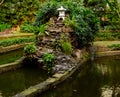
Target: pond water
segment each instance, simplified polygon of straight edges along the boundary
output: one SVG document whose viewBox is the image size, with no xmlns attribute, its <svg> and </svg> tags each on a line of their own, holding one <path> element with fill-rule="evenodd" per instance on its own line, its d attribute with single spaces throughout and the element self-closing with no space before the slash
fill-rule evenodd
<svg viewBox="0 0 120 97">
<path fill-rule="evenodd" d="M 62 83 L 50 90 L 46 92 L 39 96 L 37 97 L 120 97 L 120 56 L 110 56 L 112 57 L 107 57 L 97 58 L 93 61 L 88 61 L 76 72 L 68 79 Z"/>
<path fill-rule="evenodd" d="M 17 50 L 16 50 L 5 53 L 0 54 L 0 65 L 8 63 L 13 62 L 18 59 L 22 57 L 23 55 L 23 49 L 19 49 Z"/>
<path fill-rule="evenodd" d="M 13 71 L 8 72 L 0 74 L 0 92 L 3 97 L 10 97 L 16 94 L 17 93 L 18 93 L 29 87 L 39 83 L 43 81 L 48 78 L 48 76 L 45 71 L 41 70 L 42 69 L 32 68 L 23 68 Z"/>
</svg>

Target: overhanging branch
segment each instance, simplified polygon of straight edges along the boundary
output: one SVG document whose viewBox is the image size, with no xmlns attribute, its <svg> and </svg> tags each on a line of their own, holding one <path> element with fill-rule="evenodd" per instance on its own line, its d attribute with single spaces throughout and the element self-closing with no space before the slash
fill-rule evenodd
<svg viewBox="0 0 120 97">
<path fill-rule="evenodd" d="M 2 5 L 4 1 L 5 0 L 2 0 L 0 3 L 0 5 Z"/>
</svg>

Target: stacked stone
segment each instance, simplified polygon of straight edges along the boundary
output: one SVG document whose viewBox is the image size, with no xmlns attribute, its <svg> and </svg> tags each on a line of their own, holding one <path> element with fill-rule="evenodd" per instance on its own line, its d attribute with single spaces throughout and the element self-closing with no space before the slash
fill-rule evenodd
<svg viewBox="0 0 120 97">
<path fill-rule="evenodd" d="M 66 28 L 64 24 L 60 19 L 59 21 L 55 22 L 53 22 L 49 25 L 47 30 L 49 34 L 50 35 L 45 35 L 38 38 L 39 39 L 38 41 L 38 45 L 37 49 L 38 47 L 37 57 L 39 58 L 39 62 L 42 63 L 43 59 L 42 61 L 42 58 L 45 53 L 52 53 L 56 56 L 55 59 L 55 67 L 54 65 L 53 70 L 54 74 L 56 72 L 63 73 L 68 70 L 72 68 L 76 65 L 76 63 L 71 56 L 68 56 L 66 55 L 62 52 L 57 49 L 56 51 L 54 48 L 53 48 L 55 44 L 54 43 L 55 41 L 59 41 L 61 39 L 61 35 L 64 33 L 66 36 L 67 37 L 69 38 L 70 36 L 69 37 L 69 33 L 66 32 L 65 34 L 64 32 Z M 53 21 L 52 19 L 51 21 Z M 71 39 L 67 39 L 69 40 Z"/>
</svg>

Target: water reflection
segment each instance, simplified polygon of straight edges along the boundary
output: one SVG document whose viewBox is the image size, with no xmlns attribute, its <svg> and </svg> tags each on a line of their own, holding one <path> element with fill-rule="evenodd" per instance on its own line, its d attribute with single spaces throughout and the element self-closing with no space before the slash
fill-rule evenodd
<svg viewBox="0 0 120 97">
<path fill-rule="evenodd" d="M 25 68 L 22 68 L 15 71 L 12 71 L 4 73 L 3 72 L 0 76 L 0 90 L 1 94 L 0 95 L 2 95 L 4 97 L 11 97 L 11 96 L 16 94 L 16 93 L 20 92 L 25 89 L 31 86 L 41 82 L 41 81 L 45 81 L 43 80 L 47 79 L 48 76 L 47 76 L 46 72 L 40 69 L 34 68 L 27 68 L 29 69 Z"/>
<path fill-rule="evenodd" d="M 17 50 L 16 50 L 5 53 L 0 54 L 0 66 L 2 64 L 6 64 L 11 62 L 15 62 L 13 61 L 17 60 L 23 56 L 23 49 L 19 49 Z"/>
<path fill-rule="evenodd" d="M 115 86 L 111 87 L 107 86 L 106 85 L 102 87 L 101 88 L 102 92 L 101 97 L 120 97 L 118 96 L 120 92 L 120 86 L 114 87 Z"/>
<path fill-rule="evenodd" d="M 79 70 L 68 80 L 61 84 L 56 87 L 58 88 L 52 89 L 46 93 L 44 93 L 41 95 L 38 96 L 41 97 L 120 97 L 120 60 L 120 56 L 113 56 L 111 57 L 104 57 L 95 59 L 95 61 L 94 62 L 89 61 L 85 63 L 81 70 Z"/>
</svg>

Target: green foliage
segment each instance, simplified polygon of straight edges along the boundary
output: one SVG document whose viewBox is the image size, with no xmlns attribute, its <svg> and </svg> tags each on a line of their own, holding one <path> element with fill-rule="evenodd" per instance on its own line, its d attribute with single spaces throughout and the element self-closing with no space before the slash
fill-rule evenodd
<svg viewBox="0 0 120 97">
<path fill-rule="evenodd" d="M 106 30 L 113 31 L 111 30 L 115 31 L 120 30 L 120 25 L 116 23 L 112 24 L 110 24 L 106 26 L 104 26 L 104 30 Z"/>
<path fill-rule="evenodd" d="M 37 26 L 44 24 L 48 21 L 50 17 L 56 14 L 56 8 L 57 10 L 56 2 L 52 1 L 53 2 L 46 2 L 43 4 L 42 5 L 40 8 L 40 9 L 37 14 L 36 17 L 36 19 L 34 25 L 38 25 Z"/>
<path fill-rule="evenodd" d="M 107 11 L 106 13 L 106 7 L 107 5 L 106 0 L 85 0 L 88 1 L 86 5 L 84 6 L 86 6 L 93 10 L 96 15 L 100 18 L 100 22 L 101 28 L 105 28 L 103 27 L 106 26 L 107 22 L 102 20 L 102 18 L 105 18 L 106 16 Z"/>
<path fill-rule="evenodd" d="M 43 64 L 47 67 L 48 73 L 51 73 L 52 72 L 52 68 L 54 65 L 55 59 L 55 55 L 54 54 L 46 53 L 45 55 L 44 53 L 43 60 Z"/>
<path fill-rule="evenodd" d="M 76 20 L 73 16 L 71 20 L 68 16 L 68 18 L 66 18 L 64 22 L 65 24 L 65 26 L 70 27 L 76 27 L 77 25 L 77 24 Z"/>
<path fill-rule="evenodd" d="M 107 4 L 108 2 L 109 8 L 110 9 L 108 15 L 109 16 L 107 16 L 109 20 L 109 24 L 111 29 L 109 30 L 113 29 L 111 30 L 120 30 L 120 2 L 119 4 L 117 0 L 109 1 L 111 0 L 106 0 Z"/>
<path fill-rule="evenodd" d="M 86 6 L 92 9 L 95 13 L 100 19 L 101 28 L 104 29 L 105 26 L 109 26 L 110 31 L 111 29 L 114 30 L 112 29 L 116 30 L 120 29 L 120 25 L 119 27 L 120 23 L 120 3 L 118 3 L 118 0 L 84 0 L 88 2 L 85 2 L 85 6 Z"/>
<path fill-rule="evenodd" d="M 45 33 L 45 34 L 50 34 L 48 33 L 47 33 L 46 28 L 48 27 L 44 24 L 39 26 L 35 26 L 31 23 L 26 23 L 26 22 L 22 24 L 20 28 L 20 31 L 23 32 L 33 33 L 37 34 L 42 35 Z"/>
<path fill-rule="evenodd" d="M 20 31 L 23 32 L 33 33 L 35 28 L 34 28 L 32 24 L 28 23 L 24 22 L 26 23 L 23 23 L 20 27 Z"/>
<path fill-rule="evenodd" d="M 71 55 L 72 51 L 72 46 L 70 42 L 68 41 L 68 37 L 64 34 L 61 35 L 60 44 L 61 49 L 65 54 L 70 55 Z"/>
<path fill-rule="evenodd" d="M 8 23 L 12 25 L 22 24 L 21 23 L 21 22 L 26 20 L 29 21 L 33 20 L 35 12 L 39 9 L 40 1 L 38 0 L 21 0 L 23 1 L 19 0 L 20 1 L 16 0 L 18 1 L 14 0 L 5 0 L 5 1 L 0 7 L 0 22 L 3 22 Z"/>
<path fill-rule="evenodd" d="M 109 45 L 108 47 L 113 49 L 114 50 L 120 50 L 120 44 L 111 44 L 113 45 Z"/>
<path fill-rule="evenodd" d="M 4 31 L 6 29 L 11 28 L 11 25 L 10 25 L 6 23 L 1 23 L 0 26 L 0 32 Z"/>
<path fill-rule="evenodd" d="M 70 18 L 72 19 L 74 17 L 75 20 L 76 18 L 76 23 L 73 24 L 76 24 L 72 26 L 74 27 L 72 27 L 74 31 L 74 33 L 77 39 L 76 39 L 78 43 L 78 48 L 84 47 L 85 46 L 94 40 L 95 36 L 97 33 L 99 29 L 99 21 L 98 19 L 92 11 L 86 8 L 83 8 L 85 7 L 79 5 L 79 3 L 74 3 L 70 2 L 72 3 L 66 4 L 68 6 L 67 9 L 69 9 Z"/>
<path fill-rule="evenodd" d="M 7 46 L 18 44 L 28 43 L 31 42 L 35 42 L 36 41 L 35 37 L 31 37 L 27 38 L 29 37 L 25 38 L 21 37 L 22 38 L 15 38 L 2 40 L 0 42 L 0 46 L 6 47 Z"/>
<path fill-rule="evenodd" d="M 64 53 L 68 55 L 71 55 L 72 51 L 72 45 L 68 42 L 62 42 L 61 45 L 61 47 Z"/>
<path fill-rule="evenodd" d="M 102 32 L 98 33 L 98 34 L 95 39 L 95 40 L 99 41 L 112 40 L 119 40 L 120 38 L 120 32 Z"/>
<path fill-rule="evenodd" d="M 50 18 L 51 16 L 58 15 L 58 12 L 56 12 L 56 9 L 60 7 L 61 5 L 65 7 L 67 9 L 66 13 L 69 14 L 68 23 L 66 20 L 66 24 L 72 27 L 74 31 L 74 35 L 76 36 L 76 39 L 78 43 L 78 48 L 86 46 L 88 43 L 93 41 L 95 36 L 97 33 L 99 29 L 99 22 L 97 18 L 96 17 L 93 12 L 86 8 L 80 5 L 80 3 L 76 2 L 73 3 L 72 1 L 57 2 L 53 1 L 55 2 L 47 2 L 41 6 L 40 10 L 39 11 L 36 16 L 36 19 L 34 25 L 40 26 L 41 24 L 45 24 Z"/>
<path fill-rule="evenodd" d="M 48 35 L 50 34 L 46 31 L 47 27 L 46 24 L 44 24 L 40 26 L 38 32 L 34 33 L 37 34 L 39 34 L 41 36 L 44 34 Z"/>
<path fill-rule="evenodd" d="M 25 54 L 30 55 L 36 53 L 37 50 L 35 45 L 31 44 L 29 44 L 25 46 L 24 49 Z"/>
<path fill-rule="evenodd" d="M 83 9 L 79 9 L 79 13 L 81 13 L 76 16 L 77 21 L 79 21 L 78 24 L 78 26 L 76 26 L 73 28 L 75 32 L 78 42 L 78 47 L 80 48 L 85 46 L 94 40 L 94 39 L 98 32 L 99 28 L 99 22 L 97 18 L 96 17 L 93 12 L 88 9 L 87 9 L 81 8 Z"/>
</svg>

